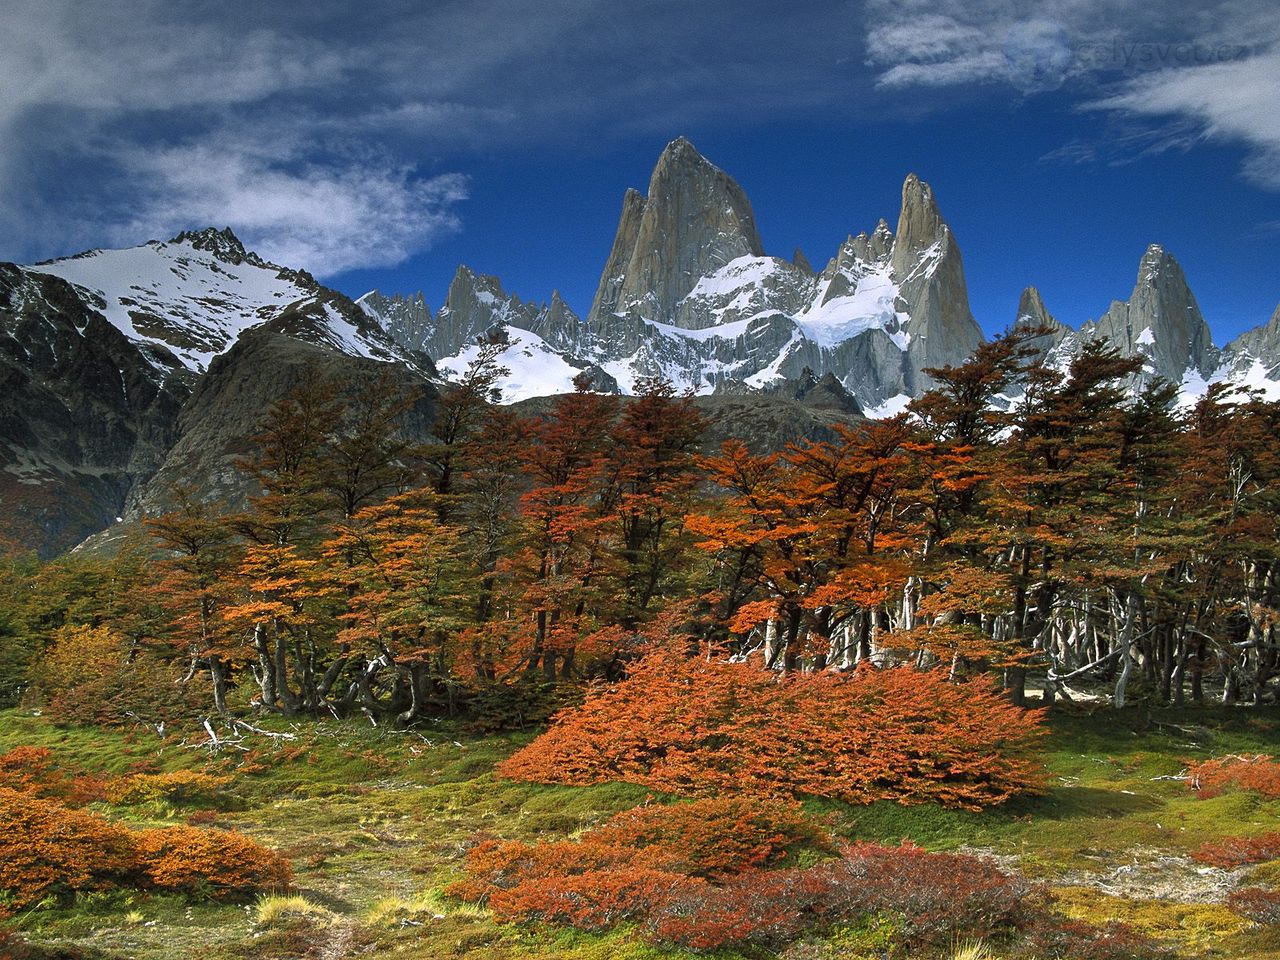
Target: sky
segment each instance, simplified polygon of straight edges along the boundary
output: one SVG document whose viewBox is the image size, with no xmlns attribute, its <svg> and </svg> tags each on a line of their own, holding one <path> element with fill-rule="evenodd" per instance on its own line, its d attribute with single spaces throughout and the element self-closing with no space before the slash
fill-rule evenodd
<svg viewBox="0 0 1280 960">
<path fill-rule="evenodd" d="M 680 134 L 745 187 L 767 252 L 788 257 L 798 245 L 820 269 L 846 236 L 897 218 L 902 179 L 913 171 L 929 182 L 962 250 L 973 312 L 988 333 L 1011 324 L 1022 288 L 1034 283 L 1057 318 L 1075 326 L 1129 295 L 1145 246 L 1160 242 L 1179 259 L 1219 343 L 1267 320 L 1280 300 L 1280 6 L 1277 0 L 863 0 L 844 2 L 733 0 L 369 0 L 296 4 L 191 0 L 5 0 L 0 18 L 0 260 L 31 262 L 104 246 L 129 246 L 189 229 L 229 225 L 250 247 L 274 262 L 309 270 L 344 293 L 420 291 L 438 309 L 459 263 L 493 275 L 526 300 L 546 300 L 554 289 L 585 314 L 609 249 L 626 187 L 644 188 L 662 146 Z"/>
</svg>

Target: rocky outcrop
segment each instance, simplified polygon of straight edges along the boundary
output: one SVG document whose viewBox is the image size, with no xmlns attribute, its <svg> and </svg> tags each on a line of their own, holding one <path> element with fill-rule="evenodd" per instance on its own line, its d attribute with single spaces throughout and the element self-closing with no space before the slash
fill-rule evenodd
<svg viewBox="0 0 1280 960">
<path fill-rule="evenodd" d="M 912 174 L 903 185 L 897 236 L 883 218 L 872 231 L 849 236 L 819 273 L 798 249 L 789 260 L 764 254 L 749 203 L 741 187 L 682 138 L 666 146 L 650 179 L 648 196 L 627 190 L 614 240 L 587 317 L 582 322 L 557 295 L 540 307 L 505 292 L 495 277 L 480 277 L 461 267 L 424 344 L 446 369 L 462 369 L 473 338 L 495 326 L 505 326 L 521 351 L 504 355 L 503 362 L 514 369 L 537 363 L 545 375 L 524 368 L 511 378 L 509 399 L 520 400 L 536 389 L 569 388 L 566 376 L 587 366 L 609 376 L 626 393 L 639 377 L 660 376 L 696 393 L 738 392 L 800 377 L 807 369 L 819 378 L 830 374 L 866 408 L 918 394 L 930 384 L 924 368 L 960 364 L 983 339 L 970 311 L 959 250 L 928 185 Z M 363 300 L 376 316 L 386 312 L 372 297 Z"/>
<path fill-rule="evenodd" d="M 949 226 L 943 221 L 930 187 L 912 173 L 903 184 L 901 213 L 892 245 L 892 274 L 899 286 L 903 310 L 908 316 L 903 329 L 908 336 L 906 394 L 916 395 L 932 386 L 933 382 L 922 370 L 960 365 L 984 339 L 970 310 L 960 251 Z"/>
<path fill-rule="evenodd" d="M 1254 383 L 1263 379 L 1273 381 L 1280 380 L 1280 305 L 1278 305 L 1269 322 L 1242 334 L 1226 346 L 1223 351 L 1224 361 L 1232 370 Z"/>
<path fill-rule="evenodd" d="M 412 368 L 348 354 L 326 345 L 302 341 L 270 324 L 244 332 L 232 349 L 214 360 L 177 417 L 175 436 L 153 476 L 134 491 L 124 512 L 126 521 L 162 512 L 171 506 L 176 486 L 192 488 L 198 498 L 237 509 L 249 494 L 257 492 L 234 462 L 252 450 L 251 437 L 258 431 L 265 412 L 307 377 L 318 377 L 336 384 L 340 394 L 352 396 L 381 375 L 393 375 L 406 393 L 418 398 L 400 426 L 415 441 L 428 438 L 438 389 Z"/>
<path fill-rule="evenodd" d="M 383 330 L 396 342 L 414 351 L 430 354 L 430 340 L 434 327 L 434 316 L 421 291 L 407 297 L 397 294 L 387 297 L 375 290 L 359 298 L 357 305 L 377 320 Z"/>
</svg>

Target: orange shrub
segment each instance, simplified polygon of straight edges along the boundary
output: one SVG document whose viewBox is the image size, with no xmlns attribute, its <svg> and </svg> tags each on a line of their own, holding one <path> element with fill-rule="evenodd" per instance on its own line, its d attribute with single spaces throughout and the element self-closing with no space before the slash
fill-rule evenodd
<svg viewBox="0 0 1280 960">
<path fill-rule="evenodd" d="M 105 782 L 98 778 L 81 773 L 73 775 L 55 764 L 52 751 L 47 748 L 21 746 L 0 756 L 0 783 L 11 789 L 38 797 L 58 800 L 78 806 L 104 798 Z"/>
<path fill-rule="evenodd" d="M 771 869 L 799 844 L 836 854 L 827 836 L 792 804 L 731 798 L 645 807 L 625 812 L 573 841 L 535 843 L 488 841 L 468 853 L 465 878 L 446 889 L 447 894 L 475 902 L 486 902 L 498 918 L 510 921 L 538 920 L 598 931 L 626 922 L 638 924 L 647 939 L 701 951 L 748 943 L 769 946 L 791 940 L 807 931 L 876 914 L 898 916 L 907 939 L 938 944 L 957 934 L 977 936 L 1026 923 L 1032 913 L 1022 905 L 1030 891 L 1025 883 L 974 857 L 929 853 L 910 845 L 893 848 L 861 843 L 840 850 L 837 855 L 806 869 Z"/>
<path fill-rule="evenodd" d="M 668 852 L 671 867 L 685 874 L 713 879 L 729 876 L 747 869 L 777 866 L 795 847 L 806 846 L 834 852 L 828 835 L 804 816 L 798 804 L 786 802 L 762 802 L 757 799 L 729 796 L 668 805 L 641 806 L 620 814 L 586 834 L 594 842 L 631 850 L 657 847 Z"/>
<path fill-rule="evenodd" d="M 200 829 L 188 826 L 173 827 L 140 831 L 136 836 L 139 860 L 149 882 L 160 889 L 211 895 L 214 899 L 243 899 L 264 891 L 287 888 L 293 876 L 288 861 L 275 852 L 236 832 Z"/>
<path fill-rule="evenodd" d="M 942 672 L 909 669 L 863 669 L 851 675 L 822 673 L 781 677 L 753 666 L 651 655 L 633 666 L 625 681 L 595 689 L 582 705 L 559 713 L 546 733 L 503 763 L 499 770 L 509 777 L 537 782 L 583 784 L 620 780 L 680 794 L 750 793 L 779 796 L 810 794 L 860 804 L 888 798 L 904 803 L 938 802 L 946 806 L 973 809 L 1000 803 L 1012 795 L 1039 790 L 1044 772 L 1032 753 L 1044 735 L 1039 712 L 1021 710 L 984 685 L 950 683 Z"/>
<path fill-rule="evenodd" d="M 1280 761 L 1268 755 L 1258 755 L 1253 757 L 1227 756 L 1190 764 L 1188 768 L 1188 781 L 1201 798 L 1210 798 L 1231 790 L 1248 791 L 1270 798 L 1280 798 Z"/>
<path fill-rule="evenodd" d="M 90 813 L 70 809 L 52 801 L 0 787 L 0 909 L 22 909 L 48 896 L 87 890 L 101 890 L 132 882 L 139 874 L 132 837 L 128 831 Z"/>
<path fill-rule="evenodd" d="M 1205 843 L 1192 854 L 1193 859 L 1214 866 L 1225 868 L 1233 868 L 1246 865 L 1262 863 L 1271 860 L 1280 859 L 1280 832 L 1271 832 L 1252 837 L 1230 837 L 1218 842 Z"/>
</svg>

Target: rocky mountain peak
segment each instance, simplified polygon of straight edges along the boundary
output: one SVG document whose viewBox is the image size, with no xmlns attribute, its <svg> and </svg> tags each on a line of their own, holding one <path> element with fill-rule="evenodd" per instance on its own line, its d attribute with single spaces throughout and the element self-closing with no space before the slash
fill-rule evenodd
<svg viewBox="0 0 1280 960">
<path fill-rule="evenodd" d="M 169 241 L 170 244 L 189 243 L 193 248 L 211 253 L 223 260 L 236 264 L 247 262 L 256 265 L 266 265 L 264 261 L 254 253 L 248 251 L 242 242 L 234 233 L 230 227 L 227 226 L 220 230 L 212 227 L 197 231 L 183 231 Z"/>
<path fill-rule="evenodd" d="M 1049 313 L 1040 293 L 1035 286 L 1027 286 L 1021 295 L 1018 307 L 1016 325 L 1029 327 L 1052 326 L 1058 325 L 1054 317 Z"/>
<path fill-rule="evenodd" d="M 1172 254 L 1159 244 L 1151 244 L 1141 258 L 1133 290 L 1127 302 L 1116 301 L 1096 323 L 1086 324 L 1082 331 L 1087 337 L 1106 337 L 1124 356 L 1143 356 L 1147 361 L 1142 380 L 1157 375 L 1179 382 L 1192 370 L 1202 376 L 1210 375 L 1218 364 L 1220 353 L 1213 345 L 1211 333 L 1179 263 Z"/>
<path fill-rule="evenodd" d="M 705 159 L 687 139 L 680 137 L 668 144 L 662 152 L 650 178 L 647 198 L 627 193 L 614 245 L 601 278 L 588 320 L 592 322 L 614 314 L 632 314 L 643 319 L 677 323 L 677 305 L 704 276 L 742 256 L 764 256 L 750 203 L 741 187 L 731 177 Z"/>
<path fill-rule="evenodd" d="M 930 186 L 912 172 L 903 183 L 901 209 L 894 241 L 894 268 L 901 275 L 905 275 L 918 255 L 935 244 L 950 239 L 950 231 L 942 217 Z"/>
</svg>

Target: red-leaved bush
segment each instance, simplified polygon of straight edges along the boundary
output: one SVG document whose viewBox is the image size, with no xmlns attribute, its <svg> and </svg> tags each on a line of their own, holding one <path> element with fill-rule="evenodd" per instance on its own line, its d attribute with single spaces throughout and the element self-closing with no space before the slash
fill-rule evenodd
<svg viewBox="0 0 1280 960">
<path fill-rule="evenodd" d="M 1041 788 L 1044 772 L 1033 751 L 1044 735 L 1039 713 L 1012 706 L 1004 697 L 980 683 L 952 684 L 942 672 L 902 668 L 779 676 L 755 666 L 651 655 L 633 666 L 623 682 L 595 689 L 582 705 L 558 713 L 548 731 L 499 767 L 509 777 L 536 782 L 586 784 L 621 780 L 683 795 L 746 793 L 776 796 L 816 795 L 858 804 L 889 798 L 904 803 L 937 802 L 950 807 L 977 809 Z"/>
<path fill-rule="evenodd" d="M 31 794 L 0 787 L 0 912 L 22 909 L 49 896 L 129 885 L 139 872 L 131 833 L 96 815 L 72 809 Z"/>
<path fill-rule="evenodd" d="M 1227 756 L 1190 764 L 1188 768 L 1188 782 L 1201 798 L 1210 798 L 1232 790 L 1253 792 L 1269 798 L 1280 798 L 1280 761 L 1269 755 L 1257 755 L 1252 757 L 1236 756 Z"/>
<path fill-rule="evenodd" d="M 1206 842 L 1192 854 L 1193 859 L 1206 864 L 1228 869 L 1246 865 L 1262 863 L 1271 860 L 1280 859 L 1280 832 L 1273 831 L 1252 837 L 1230 837 L 1218 842 Z"/>
<path fill-rule="evenodd" d="M 1017 956 L 1035 960 L 1171 960 L 1173 956 L 1170 950 L 1148 937 L 1123 924 L 1113 923 L 1100 927 L 1083 921 L 1063 919 L 1046 914 L 1037 919 L 1024 933 L 1022 947 Z"/>
<path fill-rule="evenodd" d="M 800 870 L 749 871 L 738 875 L 721 886 L 701 890 L 679 889 L 652 913 L 646 928 L 652 939 L 702 951 L 733 943 L 781 944 L 795 939 L 807 930 L 873 915 L 891 915 L 901 919 L 904 938 L 915 943 L 943 943 L 960 936 L 983 936 L 1020 927 L 1030 919 L 1029 886 L 1019 878 L 1010 876 L 988 861 L 964 855 L 930 853 L 908 843 L 895 848 L 863 843 L 845 848 L 838 859 Z"/>
<path fill-rule="evenodd" d="M 36 797 L 59 800 L 70 805 L 80 806 L 104 798 L 106 785 L 105 780 L 77 772 L 73 774 L 56 764 L 51 749 L 39 747 L 21 746 L 0 756 L 0 786 Z"/>
<path fill-rule="evenodd" d="M 450 895 L 487 904 L 498 918 L 511 921 L 539 920 L 598 931 L 625 922 L 637 923 L 647 939 L 698 950 L 745 944 L 773 945 L 793 939 L 806 931 L 875 914 L 890 914 L 901 919 L 904 936 L 915 942 L 941 943 L 956 935 L 983 935 L 1025 923 L 1028 885 L 985 861 L 966 856 L 929 853 L 915 846 L 886 847 L 862 843 L 843 848 L 834 858 L 830 840 L 793 805 L 738 797 L 647 807 L 623 813 L 577 840 L 531 844 L 492 841 L 478 845 L 467 857 L 467 877 L 447 888 Z M 785 861 L 797 845 L 829 858 L 804 869 L 768 869 Z"/>
<path fill-rule="evenodd" d="M 173 826 L 165 828 L 141 831 L 136 836 L 137 856 L 150 884 L 160 889 L 204 894 L 216 899 L 244 899 L 262 891 L 287 888 L 292 878 L 291 867 L 283 857 L 249 838 L 233 831 L 209 830 L 186 826 Z"/>
</svg>

